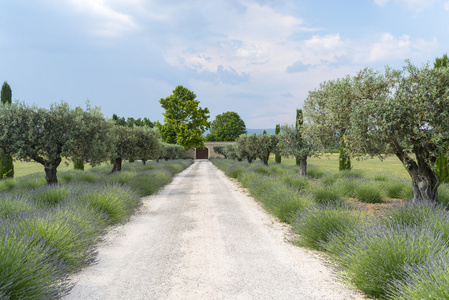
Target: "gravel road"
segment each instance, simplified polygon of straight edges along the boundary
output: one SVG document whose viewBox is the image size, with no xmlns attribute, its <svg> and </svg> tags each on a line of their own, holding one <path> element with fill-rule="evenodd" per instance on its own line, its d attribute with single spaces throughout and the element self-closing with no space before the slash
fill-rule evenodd
<svg viewBox="0 0 449 300">
<path fill-rule="evenodd" d="M 127 224 L 110 230 L 105 241 L 99 248 L 99 262 L 72 277 L 77 283 L 71 294 L 64 299 L 210 299 L 365 299 L 356 291 L 352 290 L 334 278 L 332 270 L 325 266 L 325 262 L 317 253 L 294 246 L 286 241 L 287 227 L 264 212 L 262 208 L 236 184 L 230 180 L 207 160 L 196 160 L 194 164 L 180 174 L 168 185 L 157 194 L 146 198 L 142 207 Z"/>
</svg>

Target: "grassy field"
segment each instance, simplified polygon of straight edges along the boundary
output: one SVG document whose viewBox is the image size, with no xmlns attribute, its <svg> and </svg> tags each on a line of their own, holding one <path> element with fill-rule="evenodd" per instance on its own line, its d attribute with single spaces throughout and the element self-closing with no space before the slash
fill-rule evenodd
<svg viewBox="0 0 449 300">
<path fill-rule="evenodd" d="M 28 162 L 22 161 L 14 161 L 14 169 L 15 175 L 14 177 L 16 178 L 36 173 L 44 173 L 44 166 L 39 163 L 32 161 Z M 74 169 L 73 168 L 73 163 L 72 161 L 64 160 L 60 165 L 57 170 L 58 172 L 62 172 L 66 171 Z M 88 170 L 92 167 L 88 164 L 85 165 L 85 170 Z"/>
<path fill-rule="evenodd" d="M 361 170 L 369 175 L 370 174 L 384 173 L 406 179 L 410 179 L 410 176 L 398 158 L 394 156 L 391 156 L 382 161 L 377 158 L 371 159 L 362 160 L 350 159 L 354 170 Z M 339 154 L 329 154 L 328 156 L 316 157 L 308 157 L 308 165 L 313 165 L 324 169 L 333 172 L 338 171 L 338 162 Z M 282 157 L 282 164 L 291 165 L 295 165 L 295 159 Z M 270 160 L 271 163 L 274 162 L 274 155 Z"/>
</svg>

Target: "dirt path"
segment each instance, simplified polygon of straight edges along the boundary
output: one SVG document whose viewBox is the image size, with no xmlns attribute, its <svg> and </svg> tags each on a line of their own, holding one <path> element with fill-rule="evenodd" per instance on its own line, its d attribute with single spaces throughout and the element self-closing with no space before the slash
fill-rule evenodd
<svg viewBox="0 0 449 300">
<path fill-rule="evenodd" d="M 236 184 L 230 181 L 208 161 L 197 160 L 194 164 L 180 174 L 157 195 L 146 198 L 143 207 L 128 224 L 112 229 L 107 236 L 107 242 L 99 248 L 99 263 L 86 269 L 73 278 L 78 283 L 66 299 L 244 299 L 364 299 L 356 292 L 352 291 L 334 279 L 319 257 L 312 252 L 294 246 L 285 241 L 285 226 L 266 214 L 254 200 L 244 194 Z"/>
</svg>

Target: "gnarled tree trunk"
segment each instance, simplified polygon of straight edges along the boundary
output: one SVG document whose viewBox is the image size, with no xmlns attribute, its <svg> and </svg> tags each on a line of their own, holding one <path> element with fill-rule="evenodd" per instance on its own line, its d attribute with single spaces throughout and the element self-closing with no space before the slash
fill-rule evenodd
<svg viewBox="0 0 449 300">
<path fill-rule="evenodd" d="M 416 158 L 416 162 L 407 154 L 397 142 L 393 142 L 394 150 L 396 155 L 404 165 L 411 177 L 412 181 L 413 200 L 425 200 L 436 201 L 438 196 L 438 188 L 440 184 L 440 180 L 437 174 L 432 169 L 431 165 L 433 165 L 436 159 L 429 159 L 429 153 L 424 146 L 418 144 L 413 147 Z"/>
<path fill-rule="evenodd" d="M 111 172 L 112 173 L 116 172 L 120 172 L 121 171 L 122 163 L 122 158 L 120 157 L 118 157 L 114 159 L 114 163 L 113 168 Z"/>
</svg>

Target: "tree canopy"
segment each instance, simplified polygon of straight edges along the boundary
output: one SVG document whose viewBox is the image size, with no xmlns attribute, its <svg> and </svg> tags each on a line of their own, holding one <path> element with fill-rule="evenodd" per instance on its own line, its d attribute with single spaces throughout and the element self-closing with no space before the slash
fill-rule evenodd
<svg viewBox="0 0 449 300">
<path fill-rule="evenodd" d="M 215 119 L 210 126 L 210 133 L 206 137 L 208 141 L 233 141 L 241 135 L 246 133 L 246 126 L 244 122 L 239 115 L 235 112 L 228 112 L 230 111 L 217 115 Z"/>
<path fill-rule="evenodd" d="M 160 99 L 161 106 L 165 109 L 164 118 L 164 124 L 160 125 L 160 134 L 164 142 L 171 144 L 178 144 L 182 146 L 186 149 L 197 147 L 204 148 L 204 142 L 203 133 L 209 128 L 210 124 L 208 121 L 209 115 L 208 107 L 203 109 L 199 107 L 200 102 L 196 98 L 196 94 L 180 85 L 173 90 L 173 94 L 168 97 Z"/>
<path fill-rule="evenodd" d="M 33 106 L 29 106 L 23 103 L 14 103 L 10 105 L 2 105 L 0 112 L 0 148 L 6 149 L 6 152 L 11 153 L 18 159 L 31 159 L 43 165 L 46 173 L 47 184 L 57 184 L 56 171 L 63 157 L 71 158 L 75 156 L 84 159 L 89 159 L 92 165 L 100 163 L 108 157 L 111 148 L 109 131 L 110 125 L 104 118 L 98 108 L 87 107 L 86 111 L 81 108 L 71 109 L 67 103 L 63 102 L 59 104 L 52 104 L 49 110 Z"/>
<path fill-rule="evenodd" d="M 321 85 L 319 89 L 311 92 L 305 102 L 305 114 L 310 124 L 311 136 L 320 142 L 335 138 L 344 129 L 344 142 L 352 156 L 368 155 L 372 156 L 393 153 L 401 160 L 412 179 L 413 195 L 414 199 L 436 200 L 438 188 L 440 181 L 433 168 L 439 151 L 449 152 L 446 145 L 449 137 L 449 68 L 432 68 L 428 65 L 417 67 L 408 62 L 402 70 L 394 70 L 387 67 L 384 74 L 368 69 L 361 70 L 355 77 L 346 77 L 343 82 L 333 81 Z M 351 99 L 346 105 L 342 105 L 342 98 Z"/>
</svg>

